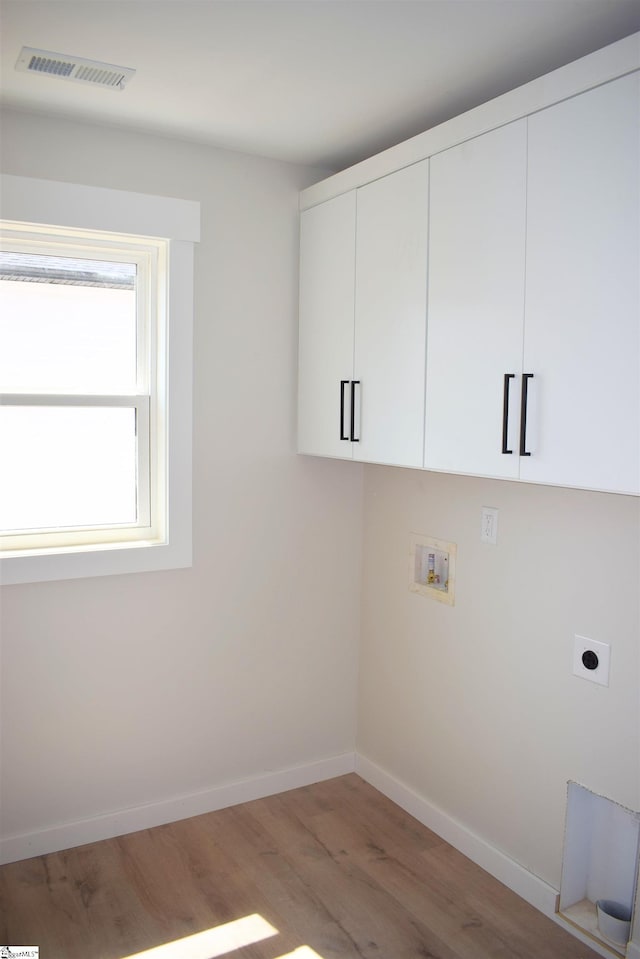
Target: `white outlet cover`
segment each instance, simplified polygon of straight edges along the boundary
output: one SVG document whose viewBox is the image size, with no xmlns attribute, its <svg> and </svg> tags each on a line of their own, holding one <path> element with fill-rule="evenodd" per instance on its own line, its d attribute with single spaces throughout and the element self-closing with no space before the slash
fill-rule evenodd
<svg viewBox="0 0 640 959">
<path fill-rule="evenodd" d="M 610 645 L 578 635 L 574 635 L 573 674 L 577 676 L 603 686 L 609 686 L 610 652 Z M 597 669 L 589 669 L 585 667 L 582 661 L 583 654 L 588 651 L 595 653 L 599 661 Z"/>
<path fill-rule="evenodd" d="M 498 509 L 483 506 L 481 510 L 481 542 L 497 546 Z"/>
</svg>

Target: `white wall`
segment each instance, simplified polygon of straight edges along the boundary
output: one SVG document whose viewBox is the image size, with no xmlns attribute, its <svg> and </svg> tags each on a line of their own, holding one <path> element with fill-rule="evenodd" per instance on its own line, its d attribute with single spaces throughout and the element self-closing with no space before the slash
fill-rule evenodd
<svg viewBox="0 0 640 959">
<path fill-rule="evenodd" d="M 3 172 L 200 200 L 202 205 L 202 240 L 196 252 L 194 459 L 194 562 L 193 569 L 3 588 L 1 616 L 3 651 L 2 835 L 8 837 L 199 791 L 353 751 L 360 571 L 362 469 L 354 464 L 303 459 L 295 456 L 298 192 L 323 172 L 160 138 L 10 112 L 3 117 Z"/>
<path fill-rule="evenodd" d="M 633 809 L 640 808 L 639 680 L 640 504 L 636 498 L 378 467 L 365 467 L 363 591 L 358 751 L 412 790 L 557 889 L 560 881 L 567 780 L 574 780 Z M 452 608 L 408 591 L 408 555 L 410 531 L 458 543 L 456 601 Z M 573 633 L 611 644 L 610 687 L 605 688 L 572 676 Z M 499 508 L 498 545 L 480 544 L 481 505 Z"/>
<path fill-rule="evenodd" d="M 350 751 L 354 748 L 360 591 L 362 468 L 355 464 L 297 457 L 294 452 L 297 252 L 297 190 L 321 175 L 314 171 L 174 141 L 8 112 L 3 123 L 3 170 L 7 172 L 197 199 L 202 203 L 203 238 L 196 255 L 194 565 L 190 570 L 4 588 L 1 599 L 3 658 L 2 833 L 8 837 L 202 790 Z M 364 471 L 364 531 L 358 749 L 368 758 L 553 886 L 559 886 L 566 783 L 571 778 L 636 810 L 640 805 L 638 682 L 640 503 L 633 498 L 367 466 Z M 409 592 L 407 550 L 411 531 L 458 543 L 457 605 L 449 608 Z M 607 690 L 571 676 L 573 633 L 611 643 L 611 685 Z M 479 543 L 480 506 L 500 508 L 498 547 Z"/>
</svg>

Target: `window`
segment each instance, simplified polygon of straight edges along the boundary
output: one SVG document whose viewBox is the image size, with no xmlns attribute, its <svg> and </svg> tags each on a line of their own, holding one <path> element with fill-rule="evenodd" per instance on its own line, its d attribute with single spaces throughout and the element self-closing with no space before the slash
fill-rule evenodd
<svg viewBox="0 0 640 959">
<path fill-rule="evenodd" d="M 21 550 L 163 539 L 166 471 L 162 431 L 162 396 L 156 385 L 164 364 L 166 241 L 134 241 L 106 234 L 64 233 L 58 236 L 25 227 L 4 230 L 0 248 L 0 444 L 5 464 L 0 474 L 0 533 L 3 550 Z"/>
<path fill-rule="evenodd" d="M 190 565 L 191 479 L 190 409 L 192 244 L 165 236 L 131 234 L 132 221 L 157 226 L 158 213 L 175 222 L 176 205 L 190 223 L 197 203 L 29 180 L 30 188 L 44 186 L 44 206 L 58 206 L 56 220 L 40 215 L 30 223 L 16 217 L 3 221 L 0 250 L 0 565 L 4 584 Z M 91 200 L 89 218 L 84 212 L 59 215 L 66 199 L 72 198 L 75 210 L 87 209 L 78 199 Z M 84 223 L 114 225 L 113 208 L 127 232 L 84 228 Z M 34 206 L 32 188 L 26 206 Z M 3 182 L 23 179 L 3 176 Z"/>
</svg>

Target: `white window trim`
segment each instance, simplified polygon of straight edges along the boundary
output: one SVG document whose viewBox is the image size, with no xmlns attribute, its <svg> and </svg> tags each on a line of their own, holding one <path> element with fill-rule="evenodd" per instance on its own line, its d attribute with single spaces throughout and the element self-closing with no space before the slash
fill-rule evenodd
<svg viewBox="0 0 640 959">
<path fill-rule="evenodd" d="M 16 555 L 0 560 L 0 584 L 4 585 L 189 567 L 192 561 L 192 393 L 194 243 L 199 240 L 200 206 L 198 202 L 0 174 L 1 217 L 16 222 L 164 238 L 169 240 L 169 283 L 167 341 L 168 356 L 166 389 L 168 415 L 165 434 L 168 438 L 168 492 L 166 537 L 163 543 L 138 542 L 54 550 L 41 555 Z"/>
</svg>

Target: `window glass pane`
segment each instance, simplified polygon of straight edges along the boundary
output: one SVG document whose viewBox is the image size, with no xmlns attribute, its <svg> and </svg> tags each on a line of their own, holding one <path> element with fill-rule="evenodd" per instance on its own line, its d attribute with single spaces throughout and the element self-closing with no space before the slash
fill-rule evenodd
<svg viewBox="0 0 640 959">
<path fill-rule="evenodd" d="M 136 461 L 135 408 L 67 407 L 6 407 L 0 407 L 0 456 L 4 465 L 0 467 L 0 527 L 3 531 L 45 529 L 136 523 Z"/>
<path fill-rule="evenodd" d="M 0 392 L 89 393 L 135 393 L 137 380 L 135 264 L 109 263 L 60 257 L 14 254 L 2 254 L 0 261 Z"/>
</svg>

